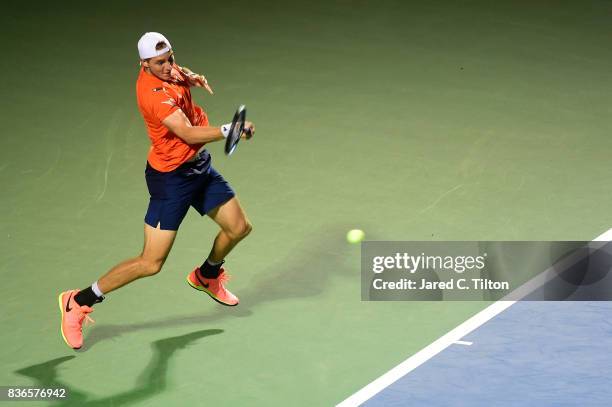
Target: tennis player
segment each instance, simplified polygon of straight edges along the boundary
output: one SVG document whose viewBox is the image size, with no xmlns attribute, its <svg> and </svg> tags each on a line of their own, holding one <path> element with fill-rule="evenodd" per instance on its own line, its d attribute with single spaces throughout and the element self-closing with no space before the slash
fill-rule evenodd
<svg viewBox="0 0 612 407">
<path fill-rule="evenodd" d="M 136 85 L 137 101 L 151 141 L 145 173 L 150 199 L 144 222 L 144 248 L 139 256 L 124 261 L 114 267 L 90 286 L 82 290 L 73 289 L 59 294 L 59 304 L 62 316 L 61 333 L 68 346 L 77 350 L 83 343 L 82 327 L 85 320 L 92 321 L 90 317 L 94 304 L 102 302 L 105 295 L 137 279 L 155 275 L 160 271 L 171 249 L 179 227 L 191 205 L 202 215 L 207 215 L 221 227 L 207 258 L 187 276 L 187 282 L 194 288 L 204 292 L 222 305 L 237 306 L 240 300 L 225 287 L 228 275 L 223 266 L 224 260 L 234 246 L 251 232 L 252 226 L 229 183 L 211 166 L 211 156 L 204 146 L 208 143 L 223 140 L 228 136 L 231 123 L 218 127 L 210 126 L 206 112 L 192 101 L 190 87 L 202 87 L 213 93 L 205 77 L 177 65 L 170 42 L 160 33 L 148 32 L 141 37 L 138 44 L 141 67 Z M 252 123 L 247 121 L 242 138 L 250 138 L 255 129 Z"/>
</svg>

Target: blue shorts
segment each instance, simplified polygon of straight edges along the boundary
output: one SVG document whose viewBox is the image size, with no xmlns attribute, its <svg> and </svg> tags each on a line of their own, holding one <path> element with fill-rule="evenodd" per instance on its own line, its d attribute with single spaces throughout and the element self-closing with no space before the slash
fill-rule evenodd
<svg viewBox="0 0 612 407">
<path fill-rule="evenodd" d="M 204 150 L 195 161 L 184 164 L 171 172 L 161 172 L 154 169 L 147 163 L 145 174 L 147 185 L 150 195 L 150 200 L 145 219 L 145 223 L 155 228 L 159 225 L 162 230 L 177 230 L 185 216 L 190 206 L 194 207 L 202 216 L 234 197 L 235 193 L 228 183 L 210 164 L 210 155 Z"/>
</svg>

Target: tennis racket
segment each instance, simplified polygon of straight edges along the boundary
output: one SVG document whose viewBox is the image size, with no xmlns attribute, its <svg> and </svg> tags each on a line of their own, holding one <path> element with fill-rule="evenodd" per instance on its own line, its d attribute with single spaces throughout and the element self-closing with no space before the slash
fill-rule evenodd
<svg viewBox="0 0 612 407">
<path fill-rule="evenodd" d="M 235 114 L 231 124 L 228 136 L 226 140 L 225 149 L 225 154 L 229 156 L 233 154 L 236 149 L 241 138 L 243 132 L 246 119 L 246 106 L 241 104 Z"/>
</svg>

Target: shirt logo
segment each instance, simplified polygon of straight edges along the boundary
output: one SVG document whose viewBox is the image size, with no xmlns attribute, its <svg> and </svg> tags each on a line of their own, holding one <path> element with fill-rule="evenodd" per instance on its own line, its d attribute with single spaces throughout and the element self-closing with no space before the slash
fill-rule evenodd
<svg viewBox="0 0 612 407">
<path fill-rule="evenodd" d="M 175 101 L 173 99 L 169 99 L 160 103 L 165 104 L 167 104 L 173 107 L 177 106 L 176 105 Z"/>
</svg>

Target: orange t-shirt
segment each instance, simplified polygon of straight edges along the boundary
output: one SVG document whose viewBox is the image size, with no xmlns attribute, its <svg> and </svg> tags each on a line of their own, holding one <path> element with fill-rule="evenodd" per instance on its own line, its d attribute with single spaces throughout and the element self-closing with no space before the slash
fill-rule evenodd
<svg viewBox="0 0 612 407">
<path fill-rule="evenodd" d="M 138 106 L 146 125 L 151 144 L 148 155 L 148 162 L 155 169 L 162 172 L 172 171 L 191 158 L 204 144 L 188 144 L 163 125 L 162 121 L 176 110 L 181 109 L 193 126 L 208 126 L 208 119 L 206 113 L 192 101 L 191 93 L 187 81 L 176 65 L 172 70 L 172 81 L 166 82 L 147 72 L 142 68 L 137 80 L 136 89 Z"/>
</svg>

